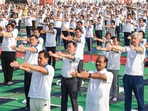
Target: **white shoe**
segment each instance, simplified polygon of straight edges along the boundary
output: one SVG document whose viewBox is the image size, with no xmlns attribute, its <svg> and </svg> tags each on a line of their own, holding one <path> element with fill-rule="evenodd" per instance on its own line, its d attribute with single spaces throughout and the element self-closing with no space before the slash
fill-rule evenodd
<svg viewBox="0 0 148 111">
<path fill-rule="evenodd" d="M 61 79 L 57 80 L 56 84 L 60 86 L 61 86 Z"/>
<path fill-rule="evenodd" d="M 26 99 L 25 99 L 21 102 L 24 104 L 26 104 Z"/>
<path fill-rule="evenodd" d="M 111 100 L 116 101 L 117 101 L 117 97 L 115 97 Z"/>
<path fill-rule="evenodd" d="M 84 81 L 82 79 L 81 87 L 83 87 L 84 83 Z"/>
</svg>

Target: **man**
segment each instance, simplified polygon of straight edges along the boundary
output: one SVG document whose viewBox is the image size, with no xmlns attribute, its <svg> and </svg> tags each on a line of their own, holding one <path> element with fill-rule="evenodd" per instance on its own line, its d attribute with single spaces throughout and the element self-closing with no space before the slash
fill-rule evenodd
<svg viewBox="0 0 148 111">
<path fill-rule="evenodd" d="M 35 64 L 39 64 L 37 62 L 38 57 L 38 53 L 42 50 L 42 46 L 38 44 L 38 37 L 34 35 L 32 35 L 29 37 L 29 41 L 30 45 L 29 47 L 24 47 L 23 45 L 19 45 L 18 49 L 16 46 L 12 46 L 12 50 L 13 49 L 19 52 L 23 52 L 26 53 L 25 59 L 25 63 L 26 62 L 33 65 Z M 25 109 L 28 109 L 30 107 L 28 94 L 29 92 L 30 85 L 31 81 L 32 73 L 30 72 L 26 72 L 25 70 L 24 77 L 24 86 L 25 96 L 27 101 Z"/>
<path fill-rule="evenodd" d="M 50 22 L 52 23 L 49 23 L 49 30 L 46 31 L 46 37 L 45 46 L 47 51 L 52 51 L 54 54 L 56 51 L 56 37 L 57 31 L 58 30 L 54 29 L 54 23 Z M 49 59 L 48 64 L 51 65 L 51 63 L 54 68 L 55 70 L 56 58 L 50 56 Z"/>
<path fill-rule="evenodd" d="M 25 62 L 21 64 L 17 64 L 19 63 L 15 61 L 10 64 L 13 67 L 18 67 L 18 68 L 27 72 L 32 72 L 32 76 L 30 88 L 29 92 L 30 102 L 30 110 L 33 111 L 50 111 L 50 102 L 51 90 L 52 82 L 54 75 L 54 68 L 50 65 L 48 64 L 48 60 L 49 56 L 48 52 L 42 51 L 40 51 L 38 57 L 38 65 L 32 65 Z"/>
<path fill-rule="evenodd" d="M 76 71 L 72 72 L 72 76 L 75 77 L 81 78 L 90 79 L 89 85 L 88 86 L 86 102 L 86 111 L 109 111 L 109 98 L 110 88 L 112 83 L 113 75 L 110 71 L 109 73 L 106 68 L 108 59 L 104 56 L 103 55 L 99 55 L 96 61 L 96 69 L 97 69 L 96 71 L 92 71 L 88 72 L 87 71 L 83 71 L 80 73 L 79 73 Z"/>
<path fill-rule="evenodd" d="M 110 91 L 110 100 L 117 101 L 119 93 L 119 79 L 118 75 L 119 77 L 120 65 L 120 58 L 122 51 L 117 50 L 113 48 L 103 47 L 99 47 L 101 46 L 97 47 L 98 50 L 102 50 L 107 52 L 106 53 L 108 52 L 107 56 L 106 56 L 108 59 L 107 69 L 108 71 L 113 73 L 113 79 Z M 112 43 L 113 45 L 118 46 L 119 46 L 120 41 L 119 37 L 114 37 Z M 111 45 L 109 42 L 108 46 Z"/>
<path fill-rule="evenodd" d="M 9 63 L 10 65 L 10 61 L 11 62 L 15 60 L 16 60 L 16 51 L 11 48 L 11 45 L 16 45 L 16 40 L 15 40 L 17 37 L 18 31 L 14 30 L 14 25 L 11 23 L 10 23 L 6 26 L 6 30 L 4 31 L 0 31 L 0 37 L 3 37 L 2 44 L 2 50 L 1 57 L 2 67 L 4 74 L 4 82 L 2 82 L 8 85 L 12 85 L 13 83 L 12 79 L 13 77 L 13 72 L 14 68 L 10 67 Z"/>
<path fill-rule="evenodd" d="M 62 71 L 61 88 L 61 97 L 62 95 L 61 102 L 61 111 L 67 111 L 68 95 L 70 96 L 71 104 L 72 102 L 72 107 L 73 111 L 78 111 L 77 94 L 77 78 L 73 78 L 71 75 L 72 72 L 76 69 L 77 69 L 79 61 L 79 58 L 75 55 L 76 47 L 76 43 L 72 41 L 69 41 L 67 47 L 67 54 L 60 52 L 55 53 L 49 52 L 50 54 L 50 56 L 56 57 L 62 59 Z"/>
<path fill-rule="evenodd" d="M 124 105 L 125 111 L 131 111 L 132 94 L 132 90 L 133 91 L 137 100 L 138 107 L 138 111 L 144 111 L 144 82 L 143 84 L 144 69 L 145 51 L 146 50 L 144 46 L 145 45 L 140 45 L 142 38 L 140 33 L 136 32 L 131 35 L 131 45 L 129 46 L 124 47 L 118 46 L 113 46 L 113 48 L 120 50 L 124 52 L 127 52 L 127 60 L 124 71 L 123 84 L 124 87 L 125 103 Z"/>
<path fill-rule="evenodd" d="M 83 34 L 81 33 L 83 33 L 81 28 L 76 28 L 75 31 L 75 37 L 67 37 L 61 36 L 62 38 L 69 41 L 72 40 L 76 42 L 77 44 L 76 53 L 75 51 L 76 54 L 80 59 L 78 66 L 78 68 L 77 68 L 79 73 L 80 72 L 83 70 L 83 66 L 84 54 L 85 40 L 85 36 L 83 36 Z M 82 90 L 81 89 L 82 81 L 82 79 L 78 79 L 78 91 Z"/>
<path fill-rule="evenodd" d="M 126 19 L 124 18 L 125 19 L 121 21 L 124 22 L 123 30 L 124 34 L 124 42 L 125 46 L 129 46 L 130 44 L 130 39 L 129 41 L 128 37 L 133 31 L 133 27 L 135 24 L 132 19 L 131 16 L 131 14 L 127 14 L 127 18 Z"/>
</svg>

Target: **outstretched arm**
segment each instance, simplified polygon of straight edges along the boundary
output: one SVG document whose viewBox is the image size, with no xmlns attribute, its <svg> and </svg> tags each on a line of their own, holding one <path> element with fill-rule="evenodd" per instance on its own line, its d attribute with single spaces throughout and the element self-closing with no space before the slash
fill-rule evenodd
<svg viewBox="0 0 148 111">
<path fill-rule="evenodd" d="M 105 81 L 107 80 L 107 78 L 105 74 L 101 74 L 97 72 L 95 73 L 90 73 L 86 71 L 81 71 L 83 72 L 79 73 L 76 71 L 75 71 L 70 74 L 74 77 L 75 77 L 87 79 L 91 78 L 96 79 L 101 79 Z"/>
<path fill-rule="evenodd" d="M 20 64 L 16 61 L 14 61 L 10 63 L 10 66 L 13 67 L 18 68 L 27 72 L 31 72 L 31 70 L 38 72 L 42 72 L 40 73 L 47 75 L 48 73 L 47 69 L 43 67 L 39 66 L 32 65 L 25 62 L 21 64 Z"/>
<path fill-rule="evenodd" d="M 55 52 L 57 53 L 51 53 L 53 52 L 49 51 L 49 55 L 57 58 L 62 59 L 62 57 L 63 57 L 73 60 L 75 59 L 73 55 L 61 52 L 62 51 Z"/>
</svg>

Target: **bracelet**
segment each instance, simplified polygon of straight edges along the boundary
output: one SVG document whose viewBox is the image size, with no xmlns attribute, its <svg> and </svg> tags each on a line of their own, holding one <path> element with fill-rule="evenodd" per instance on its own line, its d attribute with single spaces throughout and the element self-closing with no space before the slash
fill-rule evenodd
<svg viewBox="0 0 148 111">
<path fill-rule="evenodd" d="M 92 74 L 90 72 L 88 78 L 91 78 L 92 76 Z"/>
</svg>

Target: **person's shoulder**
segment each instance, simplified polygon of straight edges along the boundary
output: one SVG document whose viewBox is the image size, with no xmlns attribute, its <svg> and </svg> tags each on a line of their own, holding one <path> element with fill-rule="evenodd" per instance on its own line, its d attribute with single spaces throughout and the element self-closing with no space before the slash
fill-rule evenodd
<svg viewBox="0 0 148 111">
<path fill-rule="evenodd" d="M 54 69 L 52 65 L 47 64 L 43 67 L 46 68 L 49 74 L 52 74 L 50 73 L 54 74 Z"/>
</svg>

